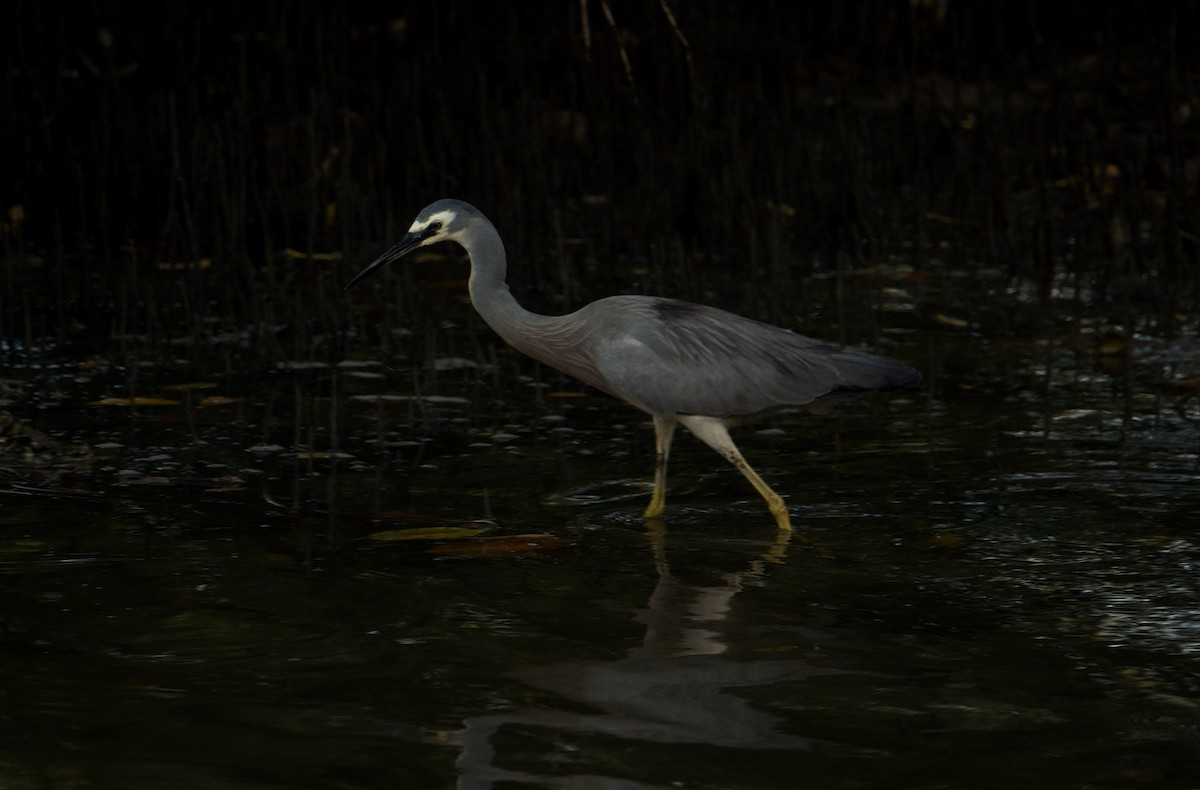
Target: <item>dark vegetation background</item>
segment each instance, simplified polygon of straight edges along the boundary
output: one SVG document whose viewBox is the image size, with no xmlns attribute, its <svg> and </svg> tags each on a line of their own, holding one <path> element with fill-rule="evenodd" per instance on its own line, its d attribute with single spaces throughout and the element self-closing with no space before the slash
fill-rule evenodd
<svg viewBox="0 0 1200 790">
<path fill-rule="evenodd" d="M 649 292 L 709 302 L 816 334 L 857 341 L 873 332 L 871 312 L 856 325 L 827 305 L 832 298 L 871 308 L 890 277 L 915 287 L 916 309 L 889 321 L 936 328 L 936 316 L 989 333 L 1038 333 L 1062 310 L 1101 314 L 1120 331 L 1172 335 L 1194 322 L 1200 297 L 1200 107 L 1197 3 L 836 1 L 504 2 L 51 4 L 16 0 L 0 9 L 0 302 L 1 362 L 52 348 L 91 353 L 114 347 L 152 349 L 183 337 L 201 347 L 230 338 L 266 356 L 342 358 L 353 346 L 387 336 L 374 328 L 432 312 L 411 267 L 398 267 L 386 299 L 369 289 L 343 297 L 341 284 L 403 233 L 417 209 L 450 195 L 477 203 L 496 223 L 509 246 L 514 291 L 534 310 L 561 311 L 614 292 Z"/>
</svg>

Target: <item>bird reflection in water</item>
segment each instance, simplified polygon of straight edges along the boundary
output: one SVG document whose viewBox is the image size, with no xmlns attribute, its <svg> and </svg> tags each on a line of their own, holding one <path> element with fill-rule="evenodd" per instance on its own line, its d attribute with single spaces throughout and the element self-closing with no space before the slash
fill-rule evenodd
<svg viewBox="0 0 1200 790">
<path fill-rule="evenodd" d="M 615 661 L 570 661 L 519 668 L 508 676 L 564 700 L 557 709 L 538 707 L 470 718 L 452 738 L 460 751 L 457 763 L 461 790 L 490 788 L 501 782 L 523 782 L 567 790 L 607 786 L 614 778 L 587 773 L 564 775 L 560 769 L 552 776 L 501 767 L 505 760 L 498 752 L 497 737 L 505 727 L 531 727 L 566 733 L 602 735 L 641 743 L 701 745 L 748 750 L 806 749 L 808 740 L 780 731 L 781 719 L 728 690 L 799 681 L 822 675 L 843 674 L 843 670 L 817 666 L 800 659 L 746 660 L 728 657 L 739 627 L 733 598 L 750 582 L 764 578 L 772 566 L 784 559 L 789 533 L 780 532 L 775 542 L 743 571 L 726 573 L 723 584 L 704 587 L 687 584 L 672 574 L 667 561 L 662 523 L 648 525 L 658 581 L 644 609 L 636 610 L 633 618 L 647 626 L 641 641 L 628 649 L 626 657 Z M 622 782 L 621 787 L 652 788 L 656 785 Z M 806 637 L 823 640 L 824 635 L 814 632 Z M 577 713 L 580 706 L 595 712 Z"/>
</svg>

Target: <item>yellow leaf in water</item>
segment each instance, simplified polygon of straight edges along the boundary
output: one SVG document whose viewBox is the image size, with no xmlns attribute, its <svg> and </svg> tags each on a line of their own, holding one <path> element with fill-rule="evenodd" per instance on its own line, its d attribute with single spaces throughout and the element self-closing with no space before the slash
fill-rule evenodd
<svg viewBox="0 0 1200 790">
<path fill-rule="evenodd" d="M 89 406 L 121 406 L 125 407 L 144 406 L 176 406 L 181 404 L 176 400 L 157 398 L 138 397 L 134 398 L 122 398 L 111 397 L 91 402 L 90 401 Z"/>
<path fill-rule="evenodd" d="M 569 538 L 543 533 L 504 536 L 486 537 L 455 541 L 428 548 L 429 553 L 474 556 L 484 556 L 500 554 L 513 555 L 553 551 L 569 547 L 572 542 Z"/>
<path fill-rule="evenodd" d="M 546 393 L 546 397 L 557 398 L 577 398 L 586 397 L 586 393 L 577 391 L 554 391 Z"/>
<path fill-rule="evenodd" d="M 943 326 L 956 329 L 965 329 L 969 327 L 969 323 L 967 320 L 945 315 L 942 313 L 937 313 L 934 317 L 935 322 Z"/>
<path fill-rule="evenodd" d="M 480 528 L 458 527 L 432 527 L 430 528 L 415 528 L 383 531 L 374 533 L 368 536 L 370 539 L 384 541 L 419 540 L 439 540 L 468 538 L 476 536 L 486 531 Z"/>
</svg>

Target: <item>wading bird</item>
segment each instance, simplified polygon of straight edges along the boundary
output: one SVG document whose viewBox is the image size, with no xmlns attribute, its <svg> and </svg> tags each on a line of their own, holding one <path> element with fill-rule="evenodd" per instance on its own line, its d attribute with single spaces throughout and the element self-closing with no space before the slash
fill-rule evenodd
<svg viewBox="0 0 1200 790">
<path fill-rule="evenodd" d="M 633 295 L 607 296 L 562 317 L 542 315 L 525 310 L 512 295 L 506 282 L 507 258 L 500 235 L 490 221 L 470 203 L 444 198 L 422 209 L 403 238 L 353 278 L 346 288 L 416 249 L 445 241 L 458 242 L 470 258 L 469 295 L 478 313 L 509 345 L 533 358 L 636 407 L 652 416 L 656 437 L 654 488 L 643 518 L 656 519 L 664 512 L 668 456 L 675 427 L 681 423 L 739 470 L 765 500 L 780 530 L 792 529 L 785 502 L 748 464 L 726 429 L 786 406 L 801 406 L 820 399 L 865 391 L 915 387 L 921 382 L 919 373 L 901 362 L 817 340 L 715 308 L 667 298 Z"/>
</svg>

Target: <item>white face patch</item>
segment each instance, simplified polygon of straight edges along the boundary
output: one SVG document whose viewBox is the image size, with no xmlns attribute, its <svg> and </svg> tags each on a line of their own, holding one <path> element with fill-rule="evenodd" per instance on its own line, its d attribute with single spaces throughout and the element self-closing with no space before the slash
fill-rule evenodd
<svg viewBox="0 0 1200 790">
<path fill-rule="evenodd" d="M 455 219 L 456 215 L 451 211 L 447 210 L 443 210 L 435 213 L 424 220 L 416 220 L 409 229 L 409 233 L 418 234 L 423 232 L 431 225 L 435 223 L 440 223 L 443 228 L 447 226 Z M 430 241 L 434 240 L 437 236 L 431 236 Z"/>
</svg>

